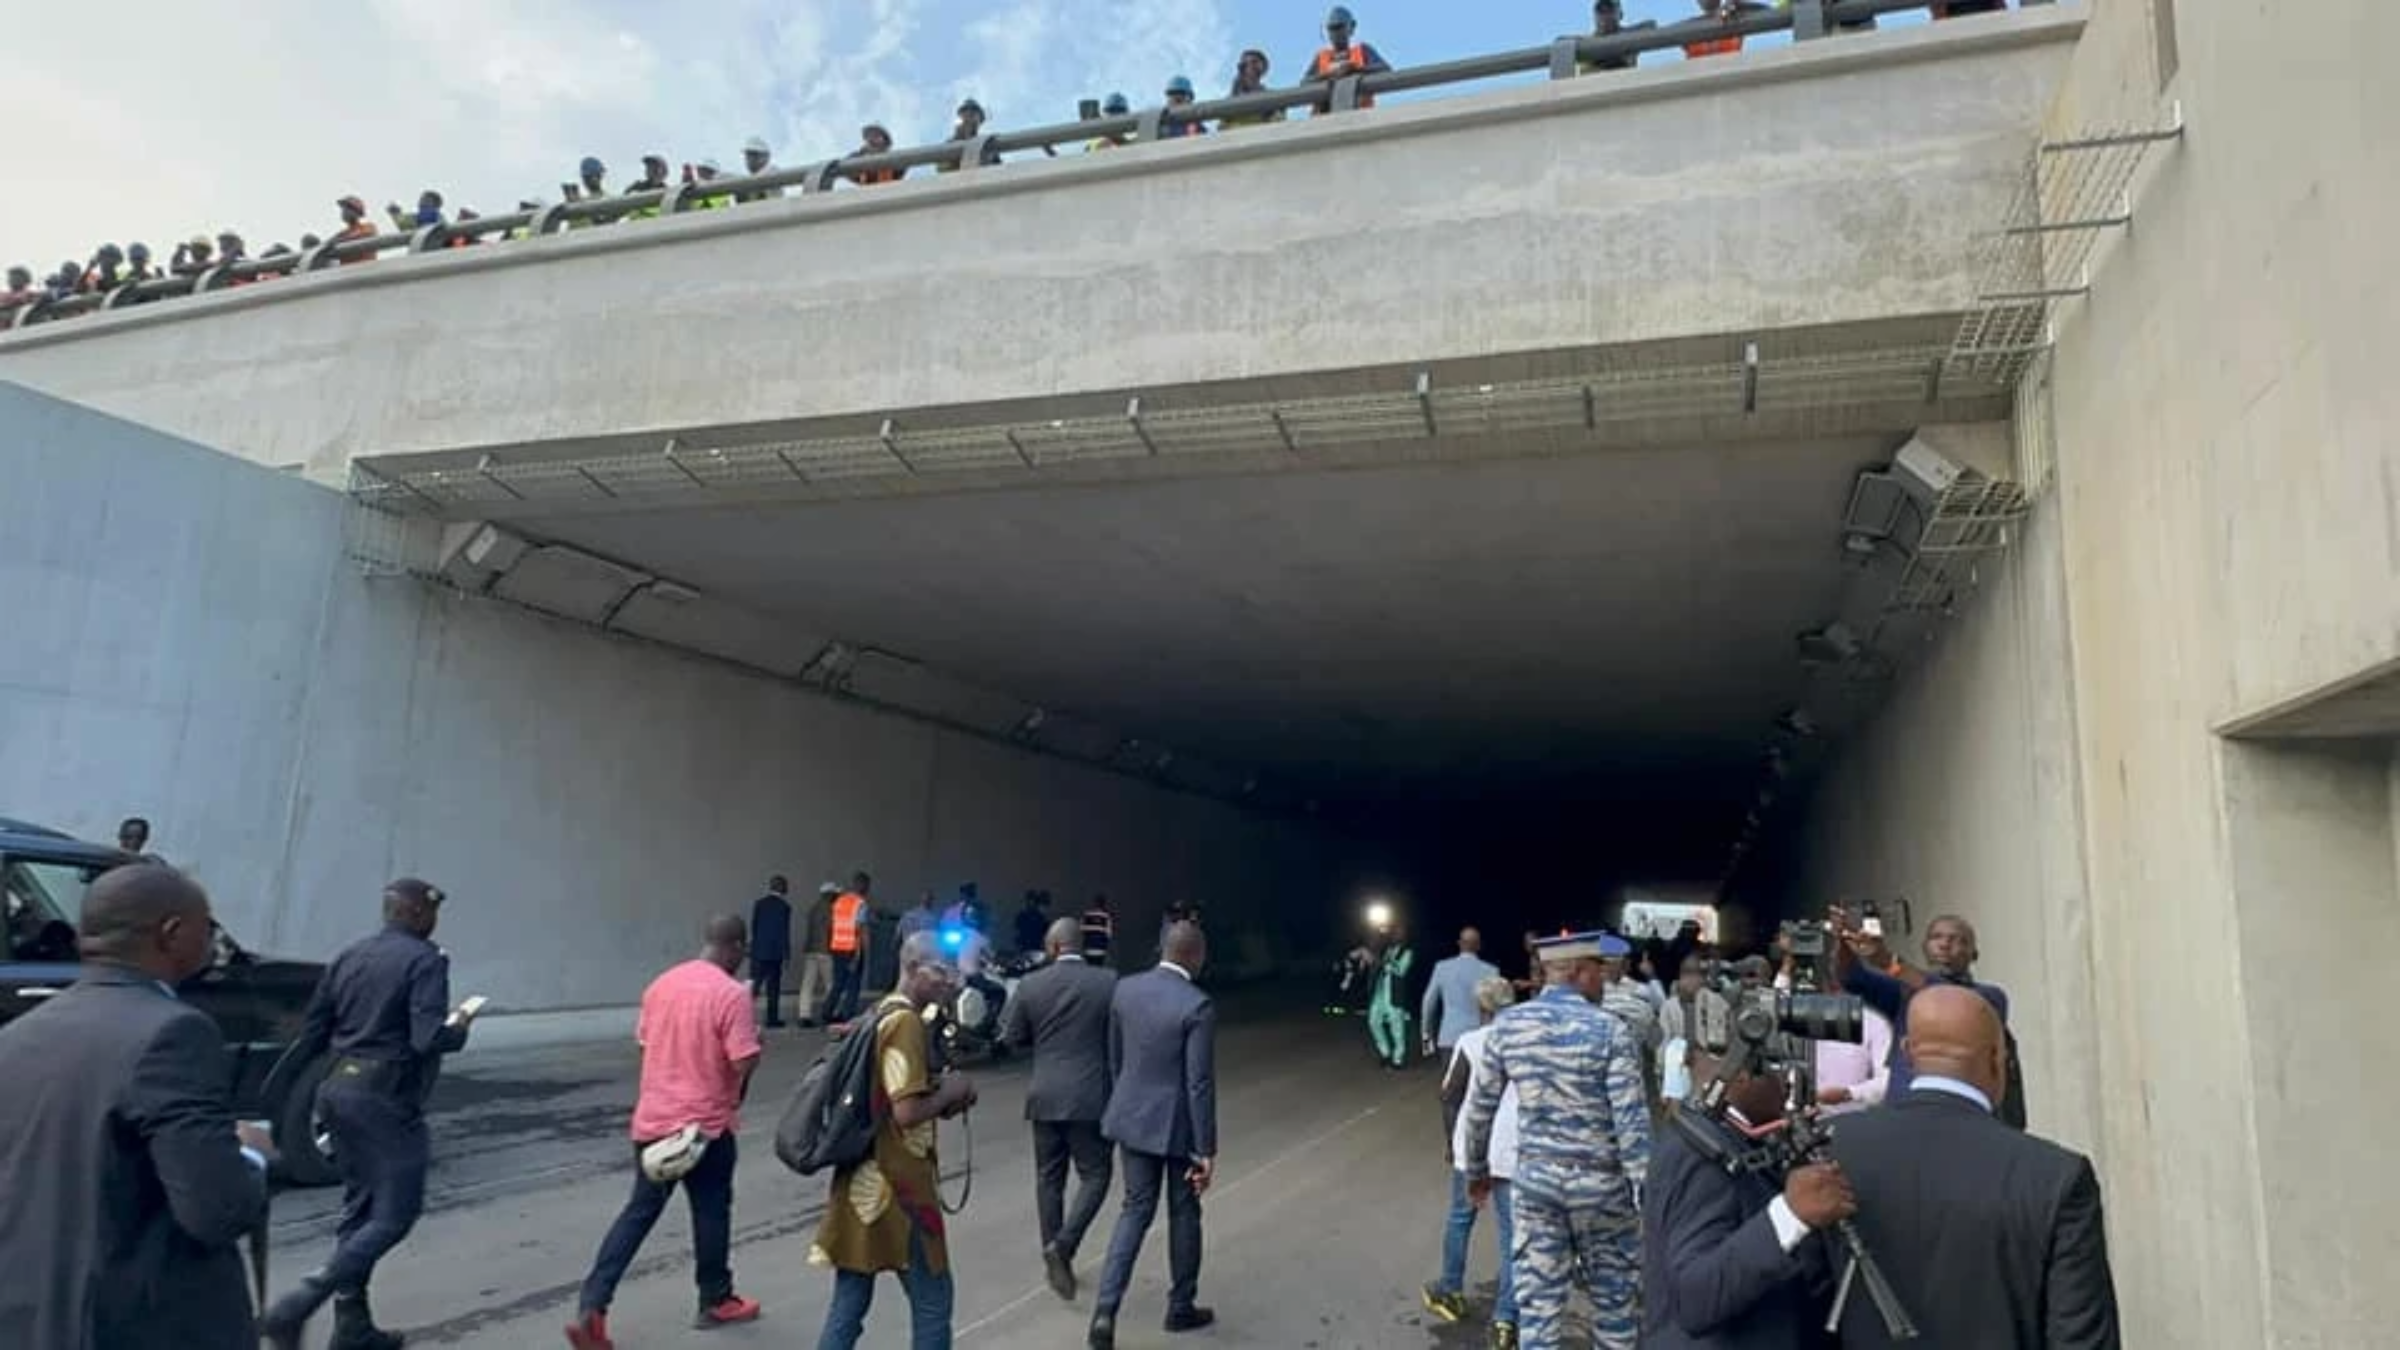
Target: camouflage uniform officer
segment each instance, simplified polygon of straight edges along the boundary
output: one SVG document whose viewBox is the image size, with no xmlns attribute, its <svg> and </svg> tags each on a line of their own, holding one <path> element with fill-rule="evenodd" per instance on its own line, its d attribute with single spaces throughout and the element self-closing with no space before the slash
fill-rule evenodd
<svg viewBox="0 0 2400 1350">
<path fill-rule="evenodd" d="M 1650 1157 L 1650 1121 L 1637 1044 L 1627 1027 L 1600 1007 L 1607 976 L 1606 961 L 1630 950 L 1622 940 L 1597 931 L 1542 940 L 1536 945 L 1546 982 L 1539 995 L 1504 1012 L 1493 1022 L 1468 1111 L 1466 1172 L 1477 1200 L 1489 1193 L 1488 1155 L 1492 1126 L 1504 1090 L 1513 1084 L 1518 1095 L 1519 1159 L 1512 1189 L 1514 1244 L 1510 1255 L 1524 1350 L 1558 1350 L 1570 1288 L 1580 1280 L 1595 1306 L 1595 1350 L 1635 1350 L 1638 1327 L 1640 1191 Z M 1495 1343 L 1505 1345 L 1507 1335 L 1495 1327 Z"/>
</svg>

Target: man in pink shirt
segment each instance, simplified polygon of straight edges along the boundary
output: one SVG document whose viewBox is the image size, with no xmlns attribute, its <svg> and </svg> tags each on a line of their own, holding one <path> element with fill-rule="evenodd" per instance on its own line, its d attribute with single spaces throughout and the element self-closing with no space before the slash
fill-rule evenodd
<svg viewBox="0 0 2400 1350">
<path fill-rule="evenodd" d="M 732 1191 L 739 1109 L 762 1050 L 748 987 L 735 976 L 748 955 L 747 928 L 740 917 L 722 916 L 710 920 L 700 957 L 674 966 L 651 983 L 642 999 L 636 1035 L 643 1051 L 640 1091 L 630 1125 L 637 1167 L 631 1197 L 604 1239 L 582 1290 L 577 1317 L 564 1334 L 574 1350 L 613 1350 L 605 1317 L 619 1283 L 679 1183 L 691 1209 L 699 1299 L 696 1325 L 702 1329 L 757 1319 L 761 1305 L 734 1293 L 729 1263 Z M 639 1164 L 643 1148 L 695 1126 L 706 1141 L 696 1165 L 678 1181 L 653 1182 Z"/>
<path fill-rule="evenodd" d="M 1815 1067 L 1818 1101 L 1828 1116 L 1850 1113 L 1883 1103 L 1889 1084 L 1892 1027 L 1890 1021 L 1872 1008 L 1862 1008 L 1862 1041 L 1855 1043 L 1821 1040 L 1815 1045 Z"/>
</svg>

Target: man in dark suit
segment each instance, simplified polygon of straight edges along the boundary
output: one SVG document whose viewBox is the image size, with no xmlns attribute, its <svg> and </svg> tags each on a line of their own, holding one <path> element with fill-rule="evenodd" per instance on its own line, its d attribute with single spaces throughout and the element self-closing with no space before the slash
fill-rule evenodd
<svg viewBox="0 0 2400 1350">
<path fill-rule="evenodd" d="M 1846 1117 L 1835 1126 L 1834 1152 L 1857 1197 L 1856 1225 L 1922 1333 L 1921 1344 L 1961 1350 L 2115 1350 L 2121 1342 L 2098 1183 L 2090 1160 L 2050 1142 L 2012 1129 L 1992 1114 L 2007 1082 L 2004 1028 L 1996 1011 L 1976 991 L 1957 985 L 1930 985 L 1909 1002 L 1908 1053 L 1915 1070 L 1909 1093 L 1883 1108 Z M 1847 1350 L 1894 1344 L 1863 1290 L 1849 1300 L 1840 1329 Z"/>
<path fill-rule="evenodd" d="M 766 893 L 754 901 L 749 928 L 749 956 L 753 993 L 765 997 L 765 1027 L 782 1028 L 781 996 L 786 964 L 789 959 L 792 911 L 788 898 L 789 879 L 777 874 L 769 879 Z"/>
<path fill-rule="evenodd" d="M 1117 980 L 1113 972 L 1088 963 L 1081 953 L 1083 935 L 1079 919 L 1061 918 L 1050 925 L 1042 942 L 1050 964 L 1026 976 L 1005 1008 L 1003 1037 L 1011 1046 L 1033 1048 L 1034 1062 L 1025 1115 L 1032 1124 L 1037 1172 L 1037 1204 L 1043 1260 L 1049 1285 L 1065 1300 L 1075 1297 L 1074 1258 L 1106 1195 L 1111 1180 L 1112 1158 L 1100 1126 L 1112 1083 L 1109 1050 L 1110 1007 Z M 1066 1209 L 1065 1194 L 1070 1160 L 1080 1182 L 1071 1213 Z"/>
<path fill-rule="evenodd" d="M 0 1212 L 0 1340 L 41 1350 L 253 1350 L 256 1338 L 238 1243 L 264 1216 L 267 1138 L 247 1125 L 238 1130 L 228 1108 L 224 1042 L 213 1019 L 178 1000 L 174 986 L 208 968 L 213 950 L 209 903 L 198 885 L 164 865 L 140 864 L 109 871 L 92 884 L 82 902 L 80 947 L 87 966 L 77 982 L 0 1032 L 0 1174 L 10 1179 Z"/>
<path fill-rule="evenodd" d="M 1752 1146 L 1743 1132 L 1767 1128 L 1783 1118 L 1784 1085 L 1775 1077 L 1751 1073 L 1735 1077 L 1728 1085 L 1728 1122 L 1677 1107 L 1675 1123 L 1659 1132 L 1643 1198 L 1643 1350 L 1822 1350 L 1833 1343 L 1823 1328 L 1832 1288 L 1825 1244 L 1812 1236 L 1856 1212 L 1854 1198 L 1837 1165 L 1812 1163 L 1793 1170 L 1780 1184 L 1754 1171 L 1731 1176 L 1718 1158 L 1737 1156 Z M 1695 1081 L 1705 1081 L 1718 1070 L 1712 1057 L 1696 1053 L 1690 1070 Z"/>
<path fill-rule="evenodd" d="M 1115 988 L 1109 1024 L 1109 1062 L 1113 1083 L 1101 1125 L 1103 1136 L 1121 1146 L 1125 1196 L 1104 1265 L 1088 1342 L 1094 1350 L 1113 1350 L 1116 1316 L 1163 1189 L 1169 1210 L 1170 1290 L 1165 1329 L 1174 1333 L 1211 1326 L 1216 1314 L 1195 1302 L 1202 1249 L 1201 1198 L 1213 1179 L 1216 1144 L 1213 1001 L 1193 983 L 1206 962 L 1206 944 L 1200 928 L 1187 922 L 1174 925 L 1166 935 L 1163 960 L 1152 970 L 1120 981 Z"/>
</svg>

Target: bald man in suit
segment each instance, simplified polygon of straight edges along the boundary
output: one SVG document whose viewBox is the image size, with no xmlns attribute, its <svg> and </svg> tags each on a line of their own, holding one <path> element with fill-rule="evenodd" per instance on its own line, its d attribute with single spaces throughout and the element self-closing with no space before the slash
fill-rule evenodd
<svg viewBox="0 0 2400 1350">
<path fill-rule="evenodd" d="M 1958 1350 L 2119 1350 L 2120 1334 L 2097 1177 L 2087 1157 L 2004 1124 L 1993 1112 L 2008 1085 L 2006 1035 L 1997 1011 L 1973 988 L 1930 984 L 1910 1000 L 1905 1048 L 1916 1071 L 1905 1094 L 1881 1109 L 1842 1118 L 1834 1127 L 1833 1151 L 1857 1198 L 1855 1224 L 1923 1334 L 1920 1344 Z M 1846 1350 L 1894 1345 L 1870 1299 L 1854 1291 L 1839 1328 Z"/>
<path fill-rule="evenodd" d="M 9 1179 L 0 1225 L 0 1343 L 40 1350 L 254 1350 L 256 1334 L 238 1243 L 265 1214 L 266 1137 L 236 1124 L 228 1108 L 224 1041 L 213 1019 L 177 998 L 176 986 L 209 967 L 214 947 L 209 902 L 200 887 L 164 864 L 137 864 L 106 872 L 85 893 L 79 924 L 84 970 L 75 983 L 0 1032 L 0 1175 Z"/>
</svg>

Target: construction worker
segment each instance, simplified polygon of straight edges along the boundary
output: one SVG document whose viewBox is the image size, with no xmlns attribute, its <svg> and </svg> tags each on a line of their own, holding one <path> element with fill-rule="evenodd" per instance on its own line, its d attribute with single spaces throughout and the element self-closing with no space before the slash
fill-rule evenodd
<svg viewBox="0 0 2400 1350">
<path fill-rule="evenodd" d="M 170 274 L 181 277 L 186 276 L 196 277 L 215 266 L 213 242 L 204 234 L 195 236 L 178 247 L 169 264 Z"/>
<path fill-rule="evenodd" d="M 1087 152 L 1131 144 L 1134 138 L 1132 131 L 1122 131 L 1099 137 L 1087 143 L 1085 147 Z M 1103 117 L 1118 117 L 1127 116 L 1131 114 L 1130 100 L 1122 93 L 1111 93 L 1102 104 L 1101 113 Z"/>
<path fill-rule="evenodd" d="M 1388 72 L 1391 68 L 1372 47 L 1363 42 L 1353 42 L 1357 24 L 1351 11 L 1344 6 L 1336 5 L 1329 11 L 1325 24 L 1328 45 L 1317 52 L 1303 83 L 1331 84 L 1353 76 Z M 1361 94 L 1356 105 L 1362 109 L 1373 107 L 1373 97 Z"/>
<path fill-rule="evenodd" d="M 1745 14 L 1763 11 L 1767 6 L 1747 0 L 1696 0 L 1699 17 L 1686 23 L 1690 26 L 1701 27 L 1712 22 L 1729 27 Z M 1704 37 L 1685 43 L 1683 49 L 1687 59 L 1738 53 L 1743 49 L 1744 35 L 1736 32 L 1720 36 Z"/>
<path fill-rule="evenodd" d="M 1267 91 L 1265 78 L 1270 68 L 1270 60 L 1262 50 L 1248 49 L 1241 53 L 1237 65 L 1237 73 L 1228 91 L 1228 98 Z M 1275 108 L 1263 112 L 1219 118 L 1220 130 L 1241 126 L 1264 125 L 1285 121 L 1285 109 Z"/>
<path fill-rule="evenodd" d="M 863 871 L 853 875 L 850 889 L 833 898 L 827 943 L 833 966 L 832 988 L 818 1017 L 824 1025 L 845 1021 L 856 1014 L 870 950 L 871 877 Z"/>
<path fill-rule="evenodd" d="M 34 288 L 32 271 L 28 268 L 18 264 L 7 269 L 5 290 L 0 292 L 0 310 L 10 309 L 29 304 L 43 297 L 43 293 Z"/>
<path fill-rule="evenodd" d="M 890 153 L 893 148 L 893 139 L 889 131 L 879 124 L 870 124 L 862 128 L 860 146 L 852 152 L 851 158 L 878 156 Z M 847 175 L 853 183 L 863 186 L 884 184 L 899 181 L 904 175 L 905 170 L 895 167 L 853 170 Z"/>
<path fill-rule="evenodd" d="M 969 98 L 962 101 L 956 109 L 956 123 L 946 142 L 965 146 L 980 137 L 986 120 L 986 112 L 977 100 Z M 962 150 L 962 161 L 944 161 L 936 166 L 937 173 L 948 173 L 964 167 Z"/>
<path fill-rule="evenodd" d="M 755 177 L 775 171 L 770 145 L 762 138 L 753 136 L 744 144 L 745 175 Z M 747 203 L 782 197 L 784 193 L 781 188 L 747 190 L 737 195 L 737 202 Z"/>
<path fill-rule="evenodd" d="M 1522 1345 L 1547 1350 L 1561 1345 L 1570 1291 L 1579 1284 L 1592 1301 L 1591 1344 L 1598 1350 L 1635 1350 L 1638 1333 L 1640 1197 L 1650 1158 L 1650 1114 L 1633 1034 L 1600 1006 L 1610 960 L 1629 956 L 1629 944 L 1597 931 L 1542 939 L 1536 944 L 1546 983 L 1531 1000 L 1506 1010 L 1493 1021 L 1466 1105 L 1463 1159 L 1471 1201 L 1479 1206 L 1492 1195 L 1491 1145 L 1502 1094 L 1513 1085 L 1518 1099 L 1516 1171 L 1510 1185 L 1514 1226 L 1512 1274 Z"/>
<path fill-rule="evenodd" d="M 1595 0 L 1593 35 L 1597 37 L 1615 36 L 1628 31 L 1624 23 L 1622 0 Z M 1635 69 L 1640 53 L 1628 52 L 1622 54 L 1578 63 L 1578 74 L 1588 74 L 1603 71 Z M 1655 28 L 1655 22 L 1644 21 L 1638 28 Z"/>
<path fill-rule="evenodd" d="M 629 196 L 645 193 L 664 193 L 668 187 L 669 163 L 663 156 L 653 154 L 642 157 L 643 177 L 628 186 L 622 195 Z M 653 205 L 632 210 L 626 214 L 626 219 L 644 219 L 655 218 L 661 214 L 661 206 Z"/>
<path fill-rule="evenodd" d="M 337 244 L 350 241 L 374 238 L 376 231 L 367 218 L 368 210 L 363 199 L 353 195 L 338 199 L 337 206 L 343 224 L 330 241 Z"/>
<path fill-rule="evenodd" d="M 428 189 L 420 193 L 414 212 L 405 211 L 396 203 L 388 203 L 385 209 L 397 232 L 412 235 L 416 230 L 426 227 L 446 224 L 444 213 L 444 197 L 437 191 Z"/>
<path fill-rule="evenodd" d="M 1163 92 L 1167 107 L 1171 110 L 1187 109 L 1197 100 L 1193 82 L 1187 77 L 1179 74 L 1170 79 Z M 1206 126 L 1199 120 L 1169 121 L 1163 125 L 1163 138 L 1179 138 L 1206 134 Z"/>
<path fill-rule="evenodd" d="M 734 199 L 731 195 L 720 192 L 708 192 L 696 197 L 693 203 L 693 210 L 711 210 L 728 208 L 734 204 Z M 692 176 L 688 181 L 704 185 L 714 182 L 721 177 L 721 169 L 714 159 L 704 159 L 692 168 Z"/>
</svg>

